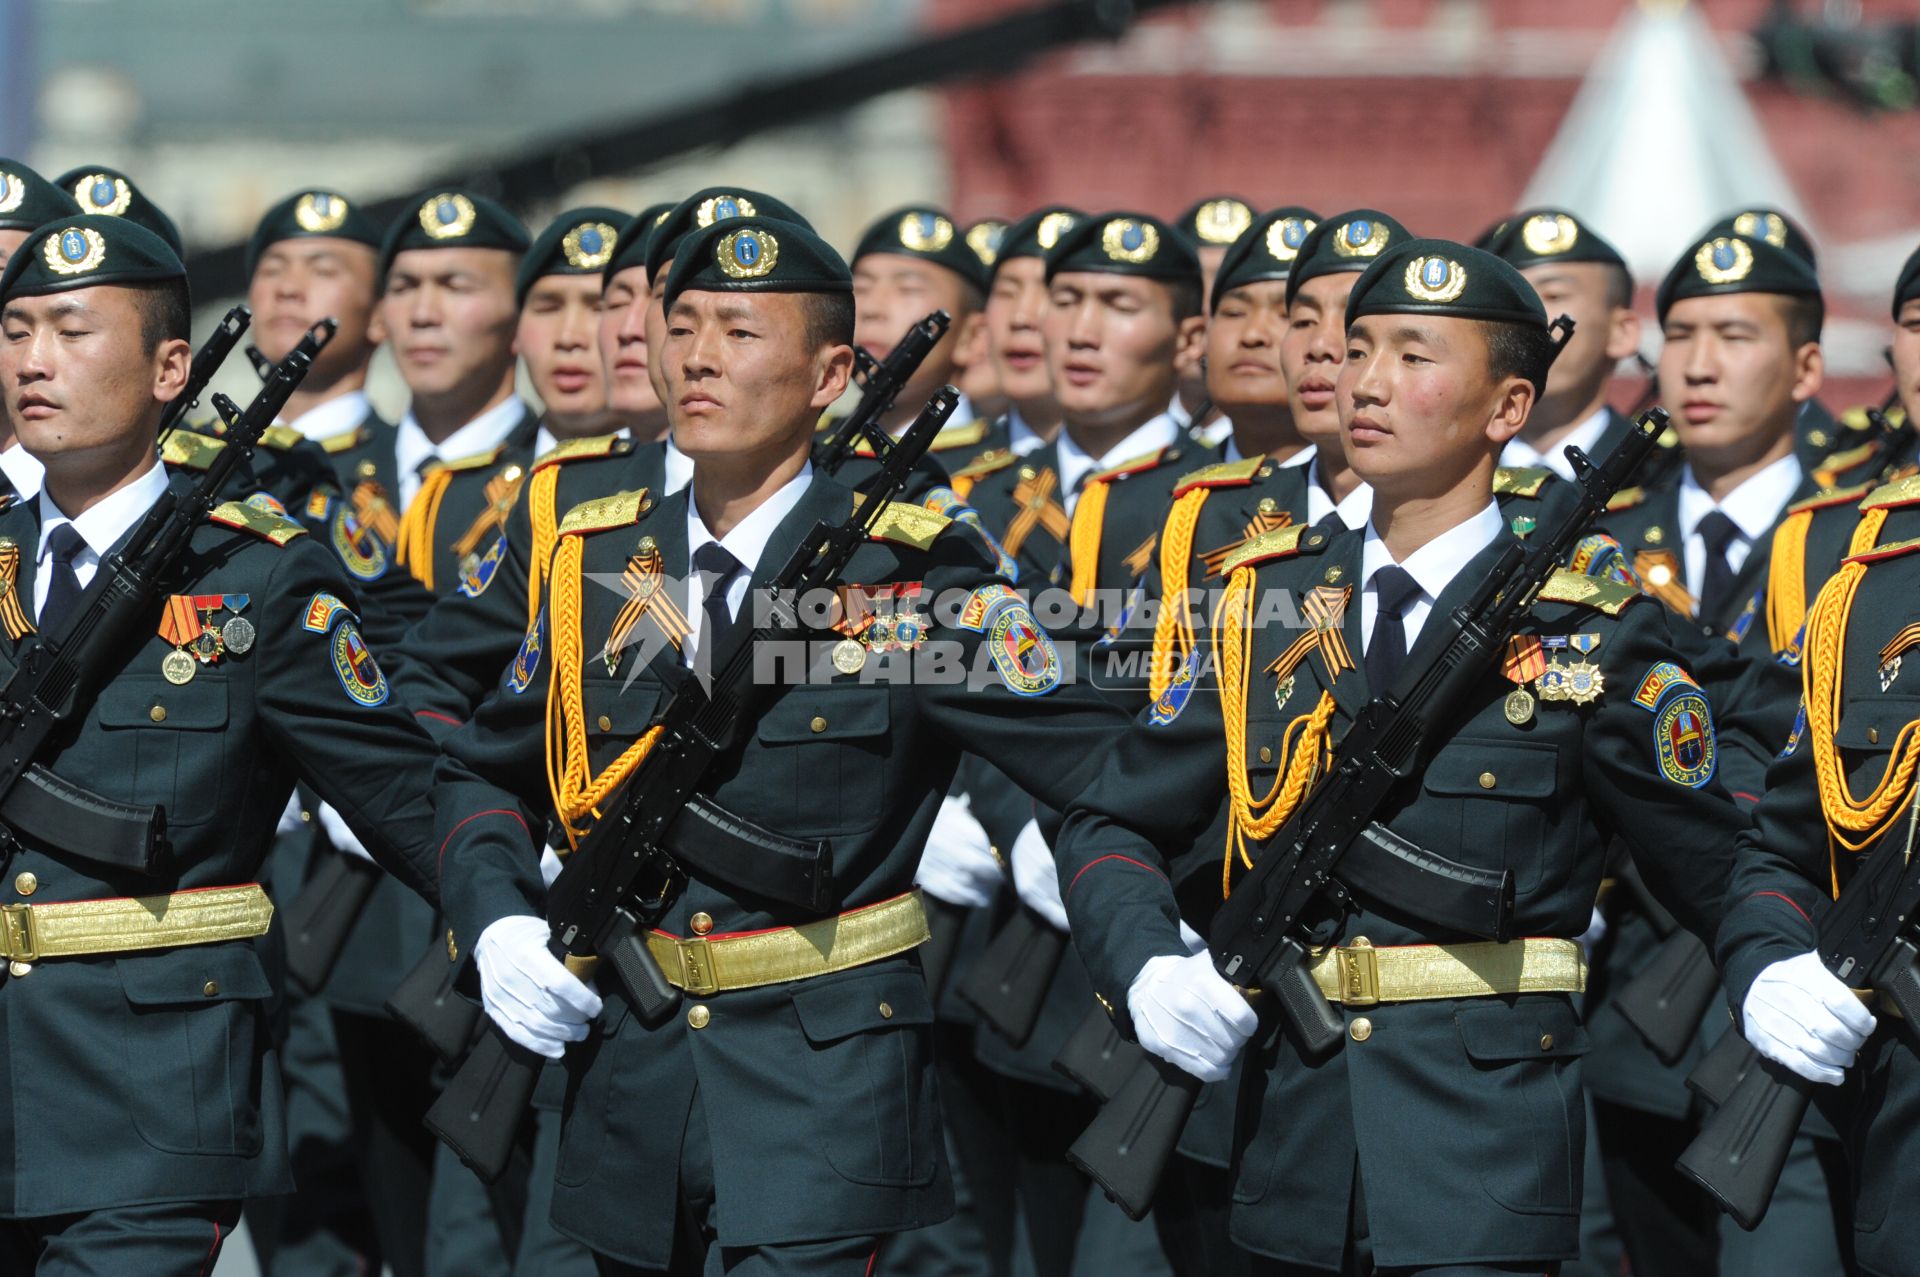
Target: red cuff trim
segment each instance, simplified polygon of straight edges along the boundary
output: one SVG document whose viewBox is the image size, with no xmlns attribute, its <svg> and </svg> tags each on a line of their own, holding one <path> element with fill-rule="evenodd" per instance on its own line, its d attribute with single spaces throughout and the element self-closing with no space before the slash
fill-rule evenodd
<svg viewBox="0 0 1920 1277">
<path fill-rule="evenodd" d="M 415 717 L 435 719 L 456 727 L 464 726 L 464 721 L 434 711 L 426 710 L 415 710 Z"/>
<path fill-rule="evenodd" d="M 1731 796 L 1737 799 L 1744 800 L 1749 803 L 1757 803 L 1758 799 L 1757 795 L 1744 791 L 1732 791 Z"/>
<path fill-rule="evenodd" d="M 1752 898 L 1757 899 L 1769 897 L 1775 898 L 1785 902 L 1797 912 L 1803 919 L 1811 923 L 1811 919 L 1804 909 L 1788 896 L 1780 892 L 1774 891 L 1764 891 L 1755 894 Z"/>
<path fill-rule="evenodd" d="M 445 851 L 453 839 L 466 824 L 489 815 L 507 815 L 520 824 L 523 830 L 531 836 L 524 819 L 518 812 L 508 809 L 488 809 L 463 819 L 447 836 L 437 854 L 436 863 L 437 871 L 443 864 Z"/>
<path fill-rule="evenodd" d="M 1068 885 L 1066 894 L 1070 895 L 1082 876 L 1092 868 L 1101 863 L 1111 860 L 1118 860 L 1138 867 L 1165 878 L 1165 874 L 1153 866 L 1121 854 L 1109 854 L 1097 858 L 1081 868 Z"/>
</svg>

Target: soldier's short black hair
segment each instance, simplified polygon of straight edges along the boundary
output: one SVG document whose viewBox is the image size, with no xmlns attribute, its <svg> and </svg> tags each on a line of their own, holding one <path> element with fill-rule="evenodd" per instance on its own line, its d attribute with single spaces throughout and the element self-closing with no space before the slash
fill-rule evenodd
<svg viewBox="0 0 1920 1277">
<path fill-rule="evenodd" d="M 1177 280 L 1162 280 L 1169 292 L 1173 317 L 1176 327 L 1187 319 L 1202 314 L 1201 286 L 1197 281 Z"/>
<path fill-rule="evenodd" d="M 851 292 L 813 292 L 801 294 L 806 318 L 806 338 L 810 347 L 816 351 L 834 345 L 853 345 L 855 329 L 855 307 Z"/>
<path fill-rule="evenodd" d="M 163 342 L 174 340 L 190 340 L 191 328 L 190 292 L 187 281 L 183 279 L 125 286 L 133 290 L 141 318 L 141 336 L 146 355 L 152 355 Z"/>
<path fill-rule="evenodd" d="M 1516 375 L 1533 384 L 1537 397 L 1544 393 L 1549 371 L 1557 351 L 1551 332 L 1535 325 L 1481 320 L 1480 327 L 1488 349 L 1488 369 L 1490 381 L 1497 382 Z"/>
<path fill-rule="evenodd" d="M 1632 276 L 1625 266 L 1608 265 L 1606 269 L 1607 279 L 1607 302 L 1610 307 L 1619 308 L 1631 307 L 1633 298 L 1634 286 Z"/>
<path fill-rule="evenodd" d="M 1820 341 L 1824 323 L 1824 304 L 1819 295 L 1798 295 L 1780 294 L 1778 298 L 1786 325 L 1789 343 L 1796 349 L 1806 344 Z"/>
</svg>

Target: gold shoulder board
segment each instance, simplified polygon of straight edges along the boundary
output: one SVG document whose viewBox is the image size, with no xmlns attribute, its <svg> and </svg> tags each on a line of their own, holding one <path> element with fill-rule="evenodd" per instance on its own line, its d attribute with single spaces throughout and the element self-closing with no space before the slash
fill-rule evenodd
<svg viewBox="0 0 1920 1277">
<path fill-rule="evenodd" d="M 1106 470 L 1092 474 L 1086 482 L 1105 482 L 1156 468 L 1161 465 L 1178 459 L 1181 454 L 1178 445 L 1170 445 L 1164 448 L 1132 458 Z"/>
<path fill-rule="evenodd" d="M 535 470 L 551 465 L 582 458 L 597 458 L 611 455 L 624 437 L 616 432 L 603 435 L 563 440 L 536 459 L 532 465 Z"/>
<path fill-rule="evenodd" d="M 1861 484 L 1850 487 L 1826 490 L 1789 505 L 1786 510 L 1788 514 L 1846 504 L 1852 504 L 1862 499 L 1874 489 L 1872 484 Z"/>
<path fill-rule="evenodd" d="M 1538 600 L 1586 607 L 1611 616 L 1618 616 L 1623 608 L 1634 600 L 1649 597 L 1634 586 L 1562 569 L 1555 572 L 1537 594 Z"/>
<path fill-rule="evenodd" d="M 1497 495 L 1509 495 L 1530 498 L 1537 497 L 1541 489 L 1553 475 L 1552 471 L 1543 467 L 1497 467 L 1493 482 L 1493 492 Z"/>
<path fill-rule="evenodd" d="M 999 471 L 1013 464 L 1018 458 L 1010 448 L 997 448 L 984 453 L 967 465 L 953 472 L 952 477 L 956 479 L 976 479 Z"/>
<path fill-rule="evenodd" d="M 196 471 L 206 471 L 214 457 L 227 446 L 226 441 L 184 430 L 174 430 L 167 437 L 161 449 L 161 460 L 168 465 Z"/>
<path fill-rule="evenodd" d="M 1646 488 L 1639 486 L 1618 490 L 1608 501 L 1606 508 L 1609 512 L 1618 512 L 1633 508 L 1644 502 L 1647 496 Z"/>
<path fill-rule="evenodd" d="M 881 513 L 868 534 L 870 540 L 881 540 L 908 545 L 920 550 L 929 549 L 936 538 L 952 521 L 945 516 L 912 504 L 895 502 L 889 504 Z"/>
<path fill-rule="evenodd" d="M 328 436 L 317 441 L 323 450 L 331 455 L 346 452 L 360 445 L 366 439 L 366 433 L 363 427 L 357 427 Z"/>
<path fill-rule="evenodd" d="M 227 501 L 209 512 L 209 520 L 216 524 L 249 532 L 282 547 L 297 537 L 306 534 L 306 529 L 296 522 L 236 501 Z"/>
<path fill-rule="evenodd" d="M 1920 537 L 1877 547 L 1849 557 L 1844 562 L 1869 564 L 1906 555 L 1920 548 Z"/>
<path fill-rule="evenodd" d="M 1183 476 L 1176 482 L 1172 495 L 1177 498 L 1196 488 L 1210 488 L 1232 486 L 1243 486 L 1250 483 L 1266 460 L 1264 455 L 1229 463 L 1223 462 L 1200 468 Z"/>
<path fill-rule="evenodd" d="M 944 427 L 935 437 L 930 446 L 931 450 L 938 451 L 975 446 L 987 438 L 990 428 L 989 423 L 983 420 L 976 420 L 969 423 Z"/>
<path fill-rule="evenodd" d="M 1906 505 L 1920 500 L 1920 475 L 1911 475 L 1875 488 L 1862 500 L 1859 507 L 1862 511 Z"/>
<path fill-rule="evenodd" d="M 653 506 L 647 489 L 641 488 L 592 499 L 575 505 L 564 516 L 558 529 L 558 536 L 577 535 L 632 525 Z"/>
<path fill-rule="evenodd" d="M 1291 557 L 1310 550 L 1318 550 L 1328 542 L 1326 534 L 1306 524 L 1291 524 L 1263 533 L 1240 544 L 1223 561 L 1220 569 L 1221 575 L 1228 575 L 1236 568 L 1280 558 Z"/>
<path fill-rule="evenodd" d="M 286 451 L 298 445 L 305 438 L 297 429 L 283 425 L 271 425 L 263 432 L 259 441 L 260 445 L 276 451 Z"/>
<path fill-rule="evenodd" d="M 503 443 L 490 450 L 447 461 L 441 462 L 437 468 L 452 472 L 459 472 L 485 468 L 491 466 L 506 448 Z"/>
</svg>

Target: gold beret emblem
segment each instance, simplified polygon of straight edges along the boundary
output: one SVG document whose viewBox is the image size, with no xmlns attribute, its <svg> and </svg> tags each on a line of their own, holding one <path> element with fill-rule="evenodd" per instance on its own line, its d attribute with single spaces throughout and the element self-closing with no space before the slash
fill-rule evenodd
<svg viewBox="0 0 1920 1277">
<path fill-rule="evenodd" d="M 723 194 L 708 198 L 697 207 L 695 216 L 698 227 L 705 228 L 717 221 L 735 217 L 756 215 L 757 210 L 751 201 L 737 195 Z"/>
<path fill-rule="evenodd" d="M 1298 257 L 1301 245 L 1318 223 L 1310 219 L 1287 217 L 1273 222 L 1267 229 L 1265 241 L 1269 255 L 1277 261 L 1290 262 Z"/>
<path fill-rule="evenodd" d="M 124 215 L 131 203 L 132 189 L 126 181 L 100 172 L 83 176 L 75 182 L 71 192 L 84 213 L 117 216 Z"/>
<path fill-rule="evenodd" d="M 571 266 L 580 270 L 599 270 L 610 262 L 615 251 L 618 235 L 617 229 L 601 221 L 579 223 L 567 232 L 561 246 L 564 257 Z"/>
<path fill-rule="evenodd" d="M 0 214 L 13 212 L 20 207 L 26 193 L 26 186 L 17 175 L 0 169 Z"/>
<path fill-rule="evenodd" d="M 1763 240 L 1775 247 L 1784 248 L 1787 243 L 1787 227 L 1783 218 L 1776 213 L 1744 212 L 1734 219 L 1733 228 L 1737 235 Z"/>
<path fill-rule="evenodd" d="M 1753 266 L 1754 260 L 1752 249 L 1742 238 L 1721 237 L 1703 243 L 1696 252 L 1693 262 L 1699 274 L 1707 283 L 1716 285 L 1740 282 L 1748 276 Z"/>
<path fill-rule="evenodd" d="M 1036 228 L 1035 237 L 1040 248 L 1044 251 L 1051 250 L 1062 236 L 1074 226 L 1078 219 L 1072 214 L 1064 212 L 1054 212 L 1043 217 Z"/>
<path fill-rule="evenodd" d="M 1158 231 L 1154 226 L 1131 218 L 1118 218 L 1108 221 L 1102 229 L 1102 246 L 1107 256 L 1113 261 L 1137 264 L 1148 262 L 1156 255 L 1159 245 Z"/>
<path fill-rule="evenodd" d="M 1406 292 L 1417 300 L 1429 303 L 1449 303 L 1459 298 L 1467 285 L 1468 274 L 1465 268 L 1448 258 L 1437 256 L 1420 256 L 1407 263 L 1403 276 L 1403 286 Z"/>
<path fill-rule="evenodd" d="M 65 276 L 79 275 L 93 271 L 102 264 L 106 251 L 106 244 L 103 236 L 93 228 L 69 227 L 48 237 L 43 246 L 43 256 L 48 267 L 58 274 Z"/>
<path fill-rule="evenodd" d="M 897 227 L 897 237 L 902 246 L 914 252 L 938 252 L 944 250 L 951 242 L 954 236 L 953 224 L 946 218 L 932 212 L 917 211 L 904 214 Z"/>
<path fill-rule="evenodd" d="M 716 261 L 723 274 L 734 280 L 762 278 L 769 274 L 778 263 L 779 245 L 774 236 L 765 230 L 748 227 L 721 237 L 716 246 Z"/>
<path fill-rule="evenodd" d="M 1577 243 L 1579 226 L 1572 218 L 1562 214 L 1538 214 L 1529 218 L 1522 228 L 1523 242 L 1529 251 L 1538 256 L 1553 256 L 1567 252 Z"/>
<path fill-rule="evenodd" d="M 1248 229 L 1253 220 L 1253 210 L 1237 199 L 1217 199 L 1205 203 L 1196 212 L 1193 222 L 1194 232 L 1203 243 L 1215 245 L 1229 245 Z"/>
<path fill-rule="evenodd" d="M 458 239 L 465 236 L 472 228 L 477 217 L 476 207 L 470 199 L 462 194 L 450 192 L 437 195 L 424 202 L 418 213 L 419 223 L 427 235 L 436 240 Z"/>
<path fill-rule="evenodd" d="M 1332 242 L 1335 253 L 1342 257 L 1375 257 L 1386 246 L 1391 233 L 1383 223 L 1361 217 L 1346 223 L 1333 232 Z"/>
<path fill-rule="evenodd" d="M 296 224 L 304 231 L 314 234 L 323 234 L 339 229 L 348 215 L 349 209 L 347 201 L 341 197 L 327 192 L 311 192 L 302 195 L 296 205 L 294 212 Z"/>
<path fill-rule="evenodd" d="M 1005 223 L 990 220 L 977 223 L 966 232 L 965 241 L 984 265 L 991 267 L 996 263 L 1001 243 L 1007 228 Z"/>
</svg>

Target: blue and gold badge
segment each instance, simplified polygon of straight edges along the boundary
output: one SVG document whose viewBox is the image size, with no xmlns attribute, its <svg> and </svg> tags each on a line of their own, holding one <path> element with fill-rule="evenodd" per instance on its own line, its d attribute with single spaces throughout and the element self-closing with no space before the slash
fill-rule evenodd
<svg viewBox="0 0 1920 1277">
<path fill-rule="evenodd" d="M 1111 219 L 1102 229 L 1101 240 L 1103 250 L 1111 260 L 1140 265 L 1153 259 L 1159 249 L 1159 232 L 1152 225 L 1130 218 Z"/>
<path fill-rule="evenodd" d="M 117 216 L 125 215 L 132 202 L 132 189 L 126 181 L 103 173 L 94 173 L 80 177 L 72 188 L 72 193 L 84 213 Z"/>
<path fill-rule="evenodd" d="M 1655 720 L 1655 742 L 1660 773 L 1673 783 L 1692 788 L 1701 788 L 1713 777 L 1717 755 L 1709 707 L 1705 697 L 1697 691 L 1690 690 L 1668 698 Z"/>
<path fill-rule="evenodd" d="M 1286 217 L 1272 223 L 1266 232 L 1265 241 L 1269 255 L 1277 261 L 1290 262 L 1296 259 L 1305 240 L 1317 224 L 1314 220 L 1300 217 Z"/>
<path fill-rule="evenodd" d="M 1445 256 L 1416 256 L 1408 262 L 1403 275 L 1403 286 L 1406 292 L 1419 301 L 1440 304 L 1451 302 L 1459 298 L 1467 286 L 1468 272 L 1458 263 Z"/>
<path fill-rule="evenodd" d="M 1149 708 L 1148 721 L 1151 726 L 1164 727 L 1176 720 L 1190 699 L 1195 685 L 1195 664 L 1198 648 L 1190 652 L 1173 675 L 1166 688 Z"/>
<path fill-rule="evenodd" d="M 345 502 L 338 504 L 330 521 L 330 539 L 338 557 L 347 571 L 357 579 L 371 581 L 382 577 L 390 566 L 391 556 L 385 541 L 370 527 L 363 526 Z"/>
<path fill-rule="evenodd" d="M 1777 248 L 1786 248 L 1788 241 L 1788 229 L 1785 221 L 1778 213 L 1749 211 L 1740 214 L 1734 219 L 1733 228 L 1737 235 L 1763 240 Z"/>
<path fill-rule="evenodd" d="M 1377 256 L 1386 246 L 1390 237 L 1390 230 L 1385 224 L 1366 218 L 1357 218 L 1341 226 L 1332 237 L 1332 246 L 1337 256 L 1348 258 Z"/>
<path fill-rule="evenodd" d="M 1206 202 L 1195 211 L 1192 221 L 1193 230 L 1202 243 L 1219 246 L 1230 245 L 1251 226 L 1254 218 L 1253 210 L 1241 200 L 1230 198 L 1222 198 Z"/>
<path fill-rule="evenodd" d="M 87 273 L 98 269 L 104 261 L 107 246 L 104 237 L 91 227 L 70 227 L 49 237 L 43 244 L 43 256 L 48 267 L 59 275 L 72 276 Z"/>
<path fill-rule="evenodd" d="M 779 261 L 779 243 L 771 233 L 762 229 L 746 228 L 724 236 L 715 244 L 716 262 L 724 275 L 737 280 L 761 278 L 771 273 Z"/>
<path fill-rule="evenodd" d="M 365 644 L 354 621 L 346 618 L 335 626 L 331 640 L 333 664 L 341 686 L 350 699 L 363 706 L 372 707 L 383 704 L 389 698 L 390 688 L 372 653 Z"/>
<path fill-rule="evenodd" d="M 705 228 L 718 221 L 731 218 L 756 216 L 757 211 L 751 200 L 737 195 L 723 194 L 705 199 L 697 208 L 695 216 L 698 227 Z"/>
<path fill-rule="evenodd" d="M 269 492 L 262 490 L 255 493 L 245 499 L 244 504 L 249 508 L 262 513 L 271 514 L 281 518 L 287 518 L 287 512 L 283 504 Z"/>
<path fill-rule="evenodd" d="M 294 209 L 294 219 L 300 229 L 311 234 L 322 235 L 339 229 L 345 222 L 350 210 L 348 203 L 343 197 L 327 192 L 310 192 L 299 197 Z"/>
<path fill-rule="evenodd" d="M 965 235 L 965 242 L 985 266 L 992 267 L 997 261 L 1000 247 L 1009 224 L 995 220 L 988 220 L 977 223 L 968 229 Z"/>
<path fill-rule="evenodd" d="M 1061 659 L 1051 639 L 1039 625 L 1025 602 L 1017 598 L 999 607 L 989 616 L 987 641 L 991 658 L 1005 685 L 1018 696 L 1040 696 L 1059 686 L 1062 674 Z"/>
<path fill-rule="evenodd" d="M 900 220 L 897 230 L 899 242 L 910 251 L 935 253 L 945 249 L 954 239 L 954 227 L 948 219 L 935 213 L 922 210 L 907 213 Z"/>
<path fill-rule="evenodd" d="M 1558 256 L 1571 250 L 1579 240 L 1579 226 L 1572 218 L 1564 214 L 1543 214 L 1530 216 L 1522 227 L 1522 239 L 1528 251 L 1538 256 Z"/>
<path fill-rule="evenodd" d="M 1035 240 L 1043 251 L 1051 250 L 1063 235 L 1075 225 L 1078 220 L 1073 214 L 1065 212 L 1053 212 L 1042 218 L 1035 232 Z"/>
<path fill-rule="evenodd" d="M 1690 688 L 1697 692 L 1701 690 L 1696 680 L 1683 668 L 1673 662 L 1659 662 L 1652 667 L 1639 685 L 1631 698 L 1634 704 L 1650 712 L 1657 712 L 1659 706 L 1668 693 L 1679 687 Z"/>
<path fill-rule="evenodd" d="M 310 632 L 325 634 L 330 629 L 335 620 L 343 616 L 351 619 L 353 614 L 343 601 L 331 593 L 321 592 L 314 595 L 310 601 L 302 622 L 302 628 Z"/>
<path fill-rule="evenodd" d="M 434 240 L 448 240 L 462 238 L 471 231 L 477 218 L 477 210 L 473 202 L 465 195 L 457 192 L 446 192 L 432 197 L 424 202 L 418 212 L 418 220 L 424 232 Z"/>
<path fill-rule="evenodd" d="M 461 577 L 458 590 L 461 595 L 468 598 L 476 598 L 483 594 L 494 578 L 506 552 L 507 546 L 506 534 L 502 532 L 484 553 L 468 554 L 459 565 Z"/>
<path fill-rule="evenodd" d="M 1735 283 L 1746 278 L 1753 268 L 1754 258 L 1752 249 L 1742 238 L 1718 237 L 1700 245 L 1694 256 L 1695 268 L 1703 280 L 1712 285 Z"/>
<path fill-rule="evenodd" d="M 528 631 L 514 659 L 505 685 L 508 692 L 518 695 L 527 691 L 539 667 L 543 649 L 542 633 L 545 617 L 544 610 Z"/>
<path fill-rule="evenodd" d="M 0 170 L 0 214 L 11 213 L 18 209 L 24 200 L 27 192 L 26 184 L 17 176 L 4 170 Z"/>
<path fill-rule="evenodd" d="M 570 265 L 581 270 L 600 270 L 611 261 L 617 246 L 618 234 L 615 228 L 603 222 L 585 222 L 572 228 L 562 240 L 562 252 Z"/>
<path fill-rule="evenodd" d="M 1776 757 L 1784 760 L 1795 752 L 1805 731 L 1807 720 L 1807 709 L 1803 698 L 1799 706 L 1795 721 L 1784 746 Z"/>
</svg>

